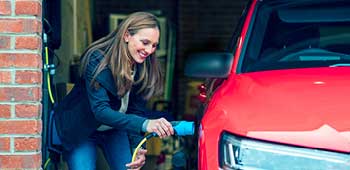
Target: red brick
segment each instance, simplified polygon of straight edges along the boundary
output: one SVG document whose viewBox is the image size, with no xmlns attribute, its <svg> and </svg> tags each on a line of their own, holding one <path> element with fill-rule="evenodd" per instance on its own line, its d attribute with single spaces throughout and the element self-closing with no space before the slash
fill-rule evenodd
<svg viewBox="0 0 350 170">
<path fill-rule="evenodd" d="M 15 106 L 15 109 L 16 117 L 25 118 L 38 118 L 41 112 L 41 105 L 33 105 L 19 104 Z"/>
<path fill-rule="evenodd" d="M 1 105 L 0 106 L 0 118 L 10 118 L 11 116 L 11 106 L 9 105 L 3 104 Z"/>
<path fill-rule="evenodd" d="M 41 33 L 42 27 L 41 28 L 41 23 L 39 20 L 31 19 L 0 19 L 0 32 L 5 33 Z"/>
<path fill-rule="evenodd" d="M 0 36 L 0 49 L 10 49 L 11 38 L 8 36 Z"/>
<path fill-rule="evenodd" d="M 23 21 L 23 32 L 28 33 L 41 33 L 42 31 L 41 22 L 38 20 L 32 20 L 26 19 L 24 20 Z"/>
<path fill-rule="evenodd" d="M 9 56 L 12 54 L 0 54 L 0 67 L 9 67 L 13 65 L 13 58 L 15 57 Z"/>
<path fill-rule="evenodd" d="M 36 49 L 40 49 L 41 47 L 41 39 L 38 37 L 33 36 L 30 36 L 26 37 L 16 37 L 15 48 L 18 49 L 32 49 L 32 50 Z"/>
<path fill-rule="evenodd" d="M 25 87 L 3 87 L 5 88 L 0 88 L 0 101 L 39 101 L 41 97 L 41 88 L 37 87 L 23 88 Z"/>
<path fill-rule="evenodd" d="M 36 84 L 41 83 L 42 78 L 41 77 L 41 72 L 37 71 L 16 71 L 15 80 L 16 83 L 21 84 Z"/>
<path fill-rule="evenodd" d="M 41 16 L 41 4 L 37 1 L 16 1 L 16 9 L 15 11 L 16 15 L 28 15 Z"/>
<path fill-rule="evenodd" d="M 40 168 L 41 164 L 41 154 L 37 154 L 33 155 L 0 155 L 0 169 L 16 169 L 33 168 Z"/>
<path fill-rule="evenodd" d="M 0 83 L 8 84 L 11 83 L 11 72 L 7 71 L 0 71 Z"/>
<path fill-rule="evenodd" d="M 0 19 L 0 32 L 4 32 L 2 33 L 9 32 L 22 32 L 23 30 L 23 20 L 7 19 Z"/>
<path fill-rule="evenodd" d="M 41 56 L 38 54 L 0 54 L 0 67 L 17 67 L 21 68 L 25 67 L 34 68 L 40 68 L 42 67 Z"/>
<path fill-rule="evenodd" d="M 11 13 L 11 5 L 10 1 L 0 1 L 0 15 L 10 15 Z"/>
<path fill-rule="evenodd" d="M 15 138 L 15 151 L 39 151 L 41 147 L 41 138 Z"/>
<path fill-rule="evenodd" d="M 4 137 L 5 138 L 0 138 L 0 152 L 6 152 L 10 151 L 10 138 Z"/>
<path fill-rule="evenodd" d="M 12 120 L 14 121 L 7 120 L 3 120 L 1 121 L 0 122 L 0 134 L 40 134 L 42 129 L 41 128 L 41 121 L 37 120 Z"/>
</svg>

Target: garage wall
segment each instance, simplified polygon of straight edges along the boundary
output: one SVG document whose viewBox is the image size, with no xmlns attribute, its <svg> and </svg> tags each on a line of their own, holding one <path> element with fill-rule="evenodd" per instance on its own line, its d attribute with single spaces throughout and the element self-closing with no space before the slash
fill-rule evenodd
<svg viewBox="0 0 350 170">
<path fill-rule="evenodd" d="M 177 5 L 177 1 L 173 0 L 150 0 L 146 1 L 132 0 L 123 1 L 107 0 L 94 0 L 94 5 L 95 17 L 93 21 L 93 28 L 94 38 L 97 39 L 107 34 L 109 30 L 108 29 L 108 17 L 110 13 L 123 13 L 127 14 L 138 11 L 161 11 L 162 15 L 166 16 L 171 22 L 175 22 L 176 20 Z"/>
<path fill-rule="evenodd" d="M 85 49 L 92 41 L 91 28 L 90 0 L 51 0 L 51 2 L 60 3 L 61 7 L 60 14 L 59 18 L 61 19 L 61 40 L 62 42 L 59 49 L 55 50 L 55 54 L 59 57 L 53 57 L 57 68 L 56 73 L 53 80 L 54 84 L 59 84 L 68 82 L 73 83 L 77 80 L 72 79 L 78 75 L 75 67 L 79 60 L 81 55 Z M 59 94 L 60 96 L 64 94 Z"/>
<path fill-rule="evenodd" d="M 177 78 L 175 83 L 176 87 L 177 103 L 178 112 L 181 113 L 187 114 L 185 108 L 185 101 L 186 91 L 179 89 L 188 89 L 189 78 L 183 76 L 183 70 L 186 58 L 192 53 L 198 52 L 221 51 L 227 47 L 229 43 L 235 27 L 239 19 L 244 7 L 248 0 L 194 0 L 179 0 L 178 25 L 178 39 L 177 48 L 176 69 L 175 73 Z"/>
</svg>

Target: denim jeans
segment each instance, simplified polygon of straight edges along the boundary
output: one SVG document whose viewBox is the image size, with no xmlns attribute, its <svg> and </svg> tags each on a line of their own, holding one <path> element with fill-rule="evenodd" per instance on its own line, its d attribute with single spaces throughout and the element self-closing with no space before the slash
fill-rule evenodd
<svg viewBox="0 0 350 170">
<path fill-rule="evenodd" d="M 85 142 L 80 144 L 79 146 L 70 151 L 63 154 L 64 159 L 66 160 L 69 168 L 69 170 L 96 170 L 96 155 L 97 153 L 96 146 L 100 146 L 108 163 L 111 170 L 122 170 L 126 169 L 125 163 L 126 164 L 131 162 L 131 155 L 130 146 L 127 134 L 125 131 L 121 131 L 113 129 L 111 130 L 101 132 L 97 131 Z"/>
</svg>

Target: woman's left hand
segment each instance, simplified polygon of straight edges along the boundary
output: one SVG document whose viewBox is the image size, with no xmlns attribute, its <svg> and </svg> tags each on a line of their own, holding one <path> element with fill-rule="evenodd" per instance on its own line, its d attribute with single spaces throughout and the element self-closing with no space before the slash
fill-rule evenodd
<svg viewBox="0 0 350 170">
<path fill-rule="evenodd" d="M 135 161 L 134 161 L 130 163 L 126 164 L 126 166 L 128 169 L 129 170 L 140 170 L 144 165 L 146 160 L 146 156 L 145 156 L 147 152 L 147 150 L 140 148 L 137 152 L 136 158 Z"/>
</svg>

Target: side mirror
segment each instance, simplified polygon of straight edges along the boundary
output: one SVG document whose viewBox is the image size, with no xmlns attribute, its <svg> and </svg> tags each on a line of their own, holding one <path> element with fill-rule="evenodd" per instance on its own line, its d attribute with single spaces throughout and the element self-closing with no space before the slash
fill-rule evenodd
<svg viewBox="0 0 350 170">
<path fill-rule="evenodd" d="M 197 53 L 189 56 L 186 62 L 185 67 L 185 75 L 190 77 L 207 78 L 226 78 L 229 74 L 230 73 L 233 60 L 233 54 L 231 53 L 224 52 L 220 53 L 216 52 L 212 52 L 210 53 Z"/>
</svg>

